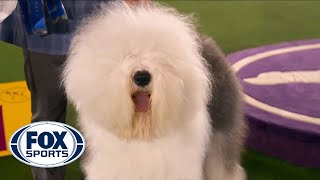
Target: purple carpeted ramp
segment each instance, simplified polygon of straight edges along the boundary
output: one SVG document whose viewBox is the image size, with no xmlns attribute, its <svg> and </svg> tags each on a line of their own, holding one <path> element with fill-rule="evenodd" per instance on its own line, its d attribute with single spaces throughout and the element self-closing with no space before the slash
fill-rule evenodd
<svg viewBox="0 0 320 180">
<path fill-rule="evenodd" d="M 243 87 L 245 93 L 246 111 L 246 115 L 249 121 L 250 131 L 247 144 L 250 148 L 278 158 L 283 159 L 298 165 L 302 165 L 307 167 L 320 168 L 320 39 L 292 42 L 260 47 L 246 50 L 231 54 L 228 57 Z"/>
</svg>

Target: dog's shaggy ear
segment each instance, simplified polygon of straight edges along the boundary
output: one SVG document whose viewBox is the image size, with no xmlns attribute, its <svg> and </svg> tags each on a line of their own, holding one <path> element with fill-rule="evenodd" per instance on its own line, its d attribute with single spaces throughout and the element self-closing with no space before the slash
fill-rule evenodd
<svg viewBox="0 0 320 180">
<path fill-rule="evenodd" d="M 200 37 L 201 49 L 203 57 L 205 58 L 209 66 L 208 68 L 214 79 L 214 84 L 211 93 L 213 97 L 208 105 L 208 109 L 215 128 L 219 130 L 234 127 L 238 123 L 242 124 L 243 115 L 242 94 L 243 94 L 242 89 L 234 72 L 231 66 L 228 62 L 223 52 L 214 40 L 210 37 L 202 33 L 199 37 Z M 243 130 L 240 132 L 244 132 L 247 130 Z M 238 121 L 234 121 L 235 118 Z M 246 125 L 240 125 L 244 127 Z"/>
<path fill-rule="evenodd" d="M 205 58 L 210 68 L 212 68 L 212 66 L 217 66 L 217 63 L 222 63 L 218 61 L 225 61 L 225 63 L 228 63 L 224 60 L 225 58 L 225 56 L 222 50 L 221 49 L 213 39 L 209 36 L 203 33 L 199 33 L 199 39 L 198 39 L 201 49 L 202 56 Z"/>
</svg>

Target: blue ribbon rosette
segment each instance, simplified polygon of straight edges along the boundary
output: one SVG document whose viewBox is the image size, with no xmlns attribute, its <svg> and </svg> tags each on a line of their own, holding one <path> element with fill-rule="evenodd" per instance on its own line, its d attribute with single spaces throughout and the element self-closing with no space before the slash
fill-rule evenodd
<svg viewBox="0 0 320 180">
<path fill-rule="evenodd" d="M 68 18 L 64 7 L 61 1 L 62 0 L 19 0 L 19 2 L 23 15 L 23 17 L 26 29 L 27 32 L 33 34 L 39 34 L 44 35 L 48 34 L 48 30 L 46 24 L 46 22 L 50 20 L 54 23 L 56 23 L 60 20 L 67 20 Z"/>
</svg>

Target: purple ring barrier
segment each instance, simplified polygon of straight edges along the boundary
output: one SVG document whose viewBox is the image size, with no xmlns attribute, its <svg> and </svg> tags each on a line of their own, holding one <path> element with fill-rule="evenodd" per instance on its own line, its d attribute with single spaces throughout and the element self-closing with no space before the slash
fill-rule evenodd
<svg viewBox="0 0 320 180">
<path fill-rule="evenodd" d="M 253 149 L 274 157 L 285 160 L 298 165 L 315 168 L 320 168 L 320 39 L 291 42 L 259 47 L 230 54 L 228 58 L 234 69 L 241 83 L 245 93 L 245 111 L 249 124 L 250 130 L 247 145 Z"/>
</svg>

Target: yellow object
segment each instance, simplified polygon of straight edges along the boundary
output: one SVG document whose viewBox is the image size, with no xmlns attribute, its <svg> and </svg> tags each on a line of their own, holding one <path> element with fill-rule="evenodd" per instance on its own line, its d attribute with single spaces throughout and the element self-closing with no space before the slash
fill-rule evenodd
<svg viewBox="0 0 320 180">
<path fill-rule="evenodd" d="M 30 93 L 28 89 L 25 81 L 18 81 L 20 82 L 0 83 L 0 157 L 3 156 L 10 155 L 9 142 L 10 138 L 15 131 L 25 125 L 29 124 L 31 121 L 31 102 Z"/>
</svg>

